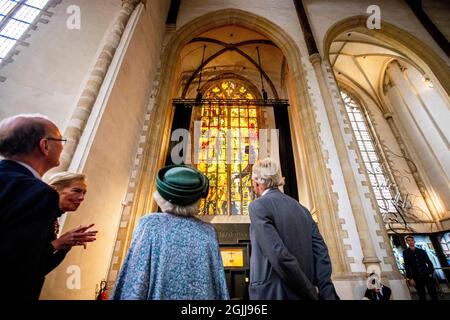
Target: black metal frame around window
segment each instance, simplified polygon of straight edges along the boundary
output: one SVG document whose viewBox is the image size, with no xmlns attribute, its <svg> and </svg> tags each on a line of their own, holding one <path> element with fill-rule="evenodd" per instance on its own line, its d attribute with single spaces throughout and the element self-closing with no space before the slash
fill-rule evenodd
<svg viewBox="0 0 450 320">
<path fill-rule="evenodd" d="M 243 105 L 265 107 L 273 108 L 275 120 L 275 125 L 279 132 L 279 144 L 280 164 L 282 175 L 285 179 L 285 184 L 283 187 L 284 193 L 298 200 L 298 192 L 295 165 L 289 121 L 288 110 L 289 104 L 287 100 L 281 99 L 270 99 L 266 100 L 260 99 L 244 100 L 240 101 L 235 99 L 225 100 L 218 100 L 204 99 L 200 101 L 193 99 L 173 99 L 173 105 L 175 109 L 171 132 L 176 129 L 182 128 L 188 130 L 190 129 L 190 121 L 193 107 L 200 107 L 203 105 L 216 104 L 220 107 L 230 107 L 239 103 Z M 172 164 L 169 151 L 166 158 L 166 165 Z M 171 140 L 168 150 L 172 149 L 178 142 Z"/>
<path fill-rule="evenodd" d="M 18 44 L 29 45 L 24 41 L 30 29 L 34 29 L 38 21 L 45 22 L 47 21 L 41 19 L 41 14 L 52 15 L 46 10 L 51 6 L 55 5 L 59 1 L 55 0 L 49 0 L 40 8 L 29 4 L 29 0 L 0 0 L 0 66 L 11 61 L 11 56 L 17 53 L 15 49 Z M 38 10 L 38 11 L 35 17 L 28 21 L 21 19 L 19 13 L 27 8 L 34 10 Z M 14 37 L 5 31 L 10 25 L 12 30 L 16 30 L 19 25 L 25 28 Z M 10 48 L 2 55 L 2 41 L 9 41 L 14 42 Z M 5 9 L 9 6 L 9 10 L 2 13 L 2 8 Z M 13 25 L 14 23 L 18 24 L 15 28 Z"/>
<path fill-rule="evenodd" d="M 341 91 L 344 96 L 342 97 L 345 104 L 345 106 L 359 150 L 361 154 L 369 180 L 382 215 L 391 212 L 397 212 L 394 205 L 390 185 L 391 187 L 391 182 L 380 159 L 381 158 L 376 147 L 376 142 L 370 131 L 368 120 L 362 106 L 346 91 Z"/>
</svg>

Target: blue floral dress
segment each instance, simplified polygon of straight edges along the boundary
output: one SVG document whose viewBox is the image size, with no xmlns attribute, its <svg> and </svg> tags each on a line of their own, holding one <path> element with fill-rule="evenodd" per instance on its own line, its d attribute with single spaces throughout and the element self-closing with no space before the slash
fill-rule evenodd
<svg viewBox="0 0 450 320">
<path fill-rule="evenodd" d="M 142 217 L 134 234 L 130 249 L 117 279 L 111 298 L 117 300 L 157 300 L 161 299 L 176 300 L 229 299 L 221 256 L 219 249 L 216 233 L 212 226 L 196 218 L 181 217 L 166 213 L 155 213 Z"/>
</svg>

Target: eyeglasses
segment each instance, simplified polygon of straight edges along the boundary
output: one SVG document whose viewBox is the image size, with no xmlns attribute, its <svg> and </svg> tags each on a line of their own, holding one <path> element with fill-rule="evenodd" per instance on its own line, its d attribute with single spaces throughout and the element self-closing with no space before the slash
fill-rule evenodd
<svg viewBox="0 0 450 320">
<path fill-rule="evenodd" d="M 67 140 L 66 138 L 60 138 L 46 137 L 47 140 L 59 141 L 63 144 L 61 145 L 66 145 L 64 144 L 68 141 Z"/>
</svg>

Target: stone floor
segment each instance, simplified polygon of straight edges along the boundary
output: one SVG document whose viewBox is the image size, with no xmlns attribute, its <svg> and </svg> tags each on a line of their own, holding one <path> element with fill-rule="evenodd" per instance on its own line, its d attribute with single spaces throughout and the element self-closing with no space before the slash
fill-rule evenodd
<svg viewBox="0 0 450 320">
<path fill-rule="evenodd" d="M 445 284 L 440 284 L 438 288 L 438 296 L 440 300 L 450 300 L 450 288 Z M 409 287 L 412 299 L 413 300 L 419 300 L 418 296 L 414 288 Z M 430 299 L 428 295 L 427 294 L 427 299 Z"/>
</svg>

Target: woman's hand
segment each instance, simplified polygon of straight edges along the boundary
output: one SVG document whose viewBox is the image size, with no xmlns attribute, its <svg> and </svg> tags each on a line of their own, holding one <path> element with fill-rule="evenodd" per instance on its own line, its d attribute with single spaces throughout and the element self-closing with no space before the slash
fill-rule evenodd
<svg viewBox="0 0 450 320">
<path fill-rule="evenodd" d="M 86 242 L 92 242 L 96 240 L 96 235 L 98 231 L 94 230 L 88 230 L 95 224 L 89 224 L 91 225 L 80 226 L 69 231 L 63 234 L 57 239 L 52 242 L 52 246 L 57 250 L 71 249 L 74 246 L 82 246 L 86 249 Z"/>
</svg>

